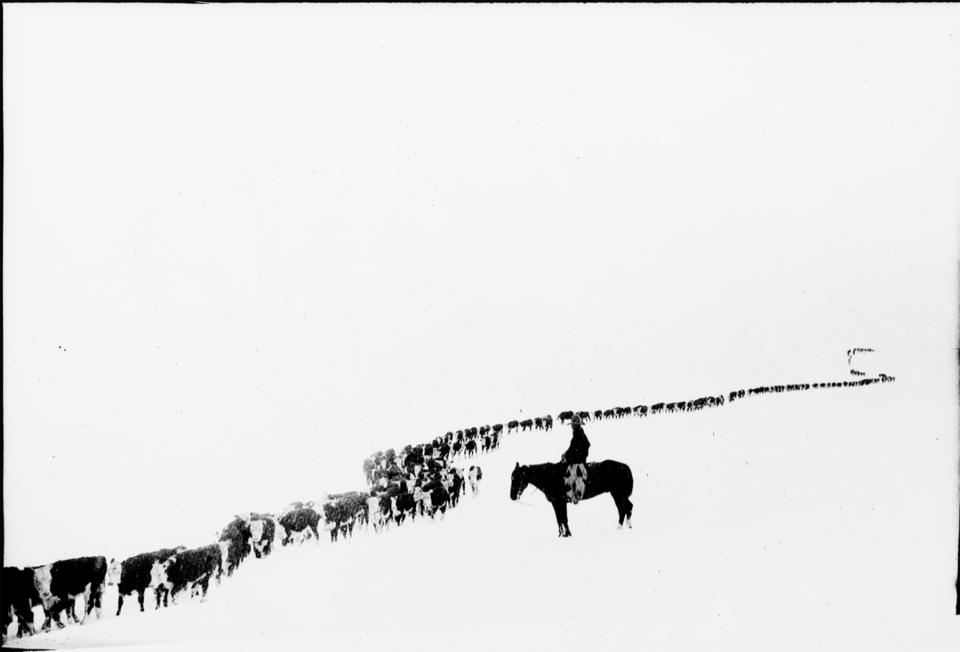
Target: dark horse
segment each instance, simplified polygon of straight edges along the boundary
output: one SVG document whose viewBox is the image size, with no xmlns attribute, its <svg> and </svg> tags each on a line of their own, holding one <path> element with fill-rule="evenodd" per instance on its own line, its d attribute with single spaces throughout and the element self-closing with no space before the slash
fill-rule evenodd
<svg viewBox="0 0 960 652">
<path fill-rule="evenodd" d="M 567 499 L 564 478 L 567 465 L 562 463 L 547 463 L 522 467 L 518 462 L 513 471 L 510 492 L 510 499 L 516 501 L 530 483 L 542 491 L 554 508 L 561 537 L 572 536 L 567 519 Z M 633 506 L 629 498 L 633 489 L 633 475 L 628 465 L 612 460 L 605 460 L 600 462 L 587 464 L 587 480 L 583 499 L 588 499 L 610 492 L 618 509 L 620 527 L 626 522 L 628 527 L 632 527 L 631 520 Z"/>
</svg>

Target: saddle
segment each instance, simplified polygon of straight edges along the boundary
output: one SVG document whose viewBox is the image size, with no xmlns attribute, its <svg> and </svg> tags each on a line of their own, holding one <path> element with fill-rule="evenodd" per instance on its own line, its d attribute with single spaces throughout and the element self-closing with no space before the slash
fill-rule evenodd
<svg viewBox="0 0 960 652">
<path fill-rule="evenodd" d="M 586 464 L 572 464 L 567 466 L 564 478 L 567 502 L 576 504 L 583 499 L 585 491 L 587 476 Z"/>
</svg>

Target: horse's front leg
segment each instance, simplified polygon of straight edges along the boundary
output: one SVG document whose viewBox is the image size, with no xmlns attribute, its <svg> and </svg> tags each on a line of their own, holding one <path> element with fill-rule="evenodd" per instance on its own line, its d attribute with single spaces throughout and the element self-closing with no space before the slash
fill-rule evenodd
<svg viewBox="0 0 960 652">
<path fill-rule="evenodd" d="M 571 536 L 571 534 L 567 520 L 567 503 L 561 500 L 551 502 L 554 508 L 559 530 L 559 537 L 566 537 Z"/>
</svg>

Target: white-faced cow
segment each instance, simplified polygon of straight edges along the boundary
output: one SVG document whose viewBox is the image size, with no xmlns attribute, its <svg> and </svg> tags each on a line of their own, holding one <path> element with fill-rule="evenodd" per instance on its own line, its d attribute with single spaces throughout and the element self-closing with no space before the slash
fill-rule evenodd
<svg viewBox="0 0 960 652">
<path fill-rule="evenodd" d="M 480 466 L 471 466 L 468 473 L 468 478 L 473 495 L 477 495 L 479 490 L 479 483 L 482 478 L 482 472 Z"/>
<path fill-rule="evenodd" d="M 276 535 L 278 522 L 274 516 L 269 514 L 251 513 L 248 520 L 250 528 L 251 536 L 250 542 L 251 550 L 258 559 L 271 553 Z"/>
<path fill-rule="evenodd" d="M 162 596 L 163 605 L 168 607 L 168 597 L 176 604 L 177 595 L 187 589 L 191 589 L 191 596 L 202 591 L 203 598 L 207 594 L 210 578 L 216 579 L 219 584 L 223 569 L 221 548 L 217 543 L 199 548 L 179 552 L 162 562 L 155 562 L 151 570 L 156 591 L 157 608 L 159 608 Z"/>
<path fill-rule="evenodd" d="M 146 590 L 151 586 L 151 570 L 155 562 L 163 562 L 176 553 L 187 549 L 181 546 L 173 549 L 162 549 L 151 552 L 139 554 L 124 560 L 120 565 L 119 576 L 116 571 L 116 561 L 112 562 L 109 576 L 118 578 L 118 605 L 116 614 L 120 616 L 125 596 L 136 592 L 140 611 L 144 611 L 144 598 Z"/>
<path fill-rule="evenodd" d="M 62 629 L 63 625 L 59 614 L 66 610 L 75 622 L 80 622 L 73 610 L 76 598 L 83 595 L 85 607 L 83 621 L 95 609 L 98 619 L 101 615 L 101 605 L 107 570 L 107 562 L 103 556 L 62 560 L 46 565 L 32 568 L 33 578 L 39 600 L 45 615 L 44 630 L 48 630 L 53 621 Z"/>
<path fill-rule="evenodd" d="M 224 527 L 218 539 L 219 542 L 227 543 L 226 550 L 227 558 L 223 560 L 227 575 L 231 576 L 236 569 L 250 552 L 252 535 L 249 521 L 240 516 L 235 516 L 234 520 Z"/>
</svg>

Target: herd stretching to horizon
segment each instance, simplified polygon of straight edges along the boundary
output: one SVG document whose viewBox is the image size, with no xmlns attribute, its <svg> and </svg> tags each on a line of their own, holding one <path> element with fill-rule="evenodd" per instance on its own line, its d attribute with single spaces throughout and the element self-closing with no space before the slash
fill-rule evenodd
<svg viewBox="0 0 960 652">
<path fill-rule="evenodd" d="M 17 623 L 16 636 L 36 634 L 34 607 L 43 609 L 43 632 L 55 625 L 64 627 L 60 614 L 66 613 L 75 623 L 82 623 L 94 611 L 99 619 L 106 584 L 118 586 L 117 616 L 121 613 L 125 596 L 136 594 L 141 612 L 149 590 L 157 607 L 166 606 L 184 592 L 205 597 L 211 580 L 219 584 L 224 573 L 229 577 L 251 555 L 258 559 L 270 555 L 277 541 L 284 546 L 313 539 L 319 543 L 321 528 L 329 532 L 331 541 L 351 538 L 356 527 L 378 531 L 426 516 L 443 518 L 448 508 L 455 508 L 469 487 L 476 496 L 483 471 L 475 464 L 465 471 L 451 463 L 455 459 L 470 460 L 478 454 L 498 449 L 503 434 L 554 429 L 553 415 L 449 431 L 425 443 L 377 452 L 364 459 L 362 468 L 368 489 L 328 495 L 321 501 L 294 501 L 279 515 L 252 512 L 235 516 L 220 532 L 215 543 L 193 549 L 178 546 L 135 555 L 121 561 L 100 556 L 69 559 L 35 567 L 3 567 L 1 585 L 4 641 L 11 625 Z M 762 386 L 692 399 L 585 411 L 564 410 L 555 418 L 564 425 L 576 414 L 583 422 L 696 411 L 755 396 L 804 390 L 864 386 L 895 381 L 894 376 L 882 375 L 854 380 Z M 76 616 L 76 600 L 83 595 L 83 620 Z M 871 349 L 850 349 L 848 361 L 854 353 Z"/>
</svg>

